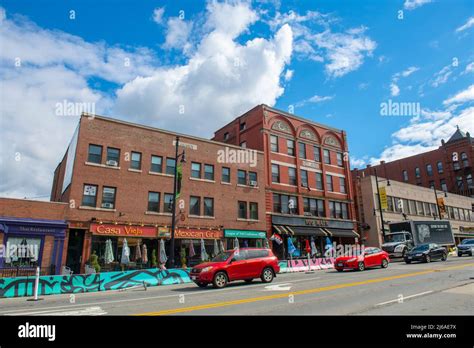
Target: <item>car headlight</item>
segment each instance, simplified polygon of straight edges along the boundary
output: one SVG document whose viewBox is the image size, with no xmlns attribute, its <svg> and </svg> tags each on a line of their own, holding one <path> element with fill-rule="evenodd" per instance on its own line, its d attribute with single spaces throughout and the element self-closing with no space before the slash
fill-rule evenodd
<svg viewBox="0 0 474 348">
<path fill-rule="evenodd" d="M 206 267 L 202 269 L 202 272 L 207 272 L 211 270 L 212 270 L 212 266 L 208 266 L 210 267 Z"/>
<path fill-rule="evenodd" d="M 348 262 L 353 262 L 357 260 L 357 258 L 352 258 L 348 260 L 346 261 Z"/>
</svg>

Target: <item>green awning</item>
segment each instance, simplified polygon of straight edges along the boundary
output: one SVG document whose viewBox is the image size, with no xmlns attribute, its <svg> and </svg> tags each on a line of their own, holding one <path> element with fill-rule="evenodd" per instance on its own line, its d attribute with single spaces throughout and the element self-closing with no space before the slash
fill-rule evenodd
<svg viewBox="0 0 474 348">
<path fill-rule="evenodd" d="M 266 238 L 266 232 L 262 231 L 248 230 L 243 230 L 225 229 L 224 232 L 224 236 L 227 238 L 247 238 L 262 239 Z"/>
</svg>

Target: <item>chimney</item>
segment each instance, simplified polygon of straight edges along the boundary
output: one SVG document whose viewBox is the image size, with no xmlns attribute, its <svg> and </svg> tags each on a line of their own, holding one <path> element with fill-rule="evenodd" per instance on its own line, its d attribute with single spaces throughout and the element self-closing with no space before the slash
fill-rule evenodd
<svg viewBox="0 0 474 348">
<path fill-rule="evenodd" d="M 367 164 L 366 168 L 370 168 L 371 166 L 371 164 Z"/>
<path fill-rule="evenodd" d="M 445 145 L 445 141 L 443 138 L 441 141 L 442 146 L 443 145 Z"/>
<path fill-rule="evenodd" d="M 386 163 L 384 162 L 386 161 L 382 160 L 380 161 L 380 165 L 382 165 Z"/>
</svg>

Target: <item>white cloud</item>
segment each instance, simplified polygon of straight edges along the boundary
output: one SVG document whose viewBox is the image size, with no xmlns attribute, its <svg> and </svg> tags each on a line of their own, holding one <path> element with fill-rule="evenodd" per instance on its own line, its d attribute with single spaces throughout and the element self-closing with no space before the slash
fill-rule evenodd
<svg viewBox="0 0 474 348">
<path fill-rule="evenodd" d="M 392 96 L 398 96 L 400 92 L 400 88 L 395 83 L 391 83 L 390 87 L 391 95 Z"/>
<path fill-rule="evenodd" d="M 401 72 L 395 73 L 392 77 L 392 81 L 390 85 L 390 90 L 391 96 L 398 96 L 400 93 L 400 88 L 398 84 L 398 82 L 401 78 L 405 78 L 409 76 L 415 72 L 419 70 L 419 68 L 414 66 L 412 66 Z"/>
<path fill-rule="evenodd" d="M 163 48 L 168 49 L 174 48 L 175 49 L 182 49 L 186 52 L 190 49 L 191 45 L 188 41 L 189 36 L 191 32 L 193 24 L 192 22 L 188 22 L 183 19 L 177 17 L 173 17 L 175 18 L 170 18 L 167 22 L 167 28 L 165 42 L 163 45 Z"/>
<path fill-rule="evenodd" d="M 294 72 L 294 71 L 295 70 L 287 69 L 284 76 L 285 81 L 290 81 L 292 79 Z"/>
<path fill-rule="evenodd" d="M 463 73 L 462 74 L 470 73 L 474 72 L 474 62 L 470 62 L 472 63 L 467 64 L 465 69 Z"/>
<path fill-rule="evenodd" d="M 153 12 L 153 20 L 158 24 L 163 24 L 163 17 L 165 8 L 163 7 L 159 8 L 155 8 Z"/>
<path fill-rule="evenodd" d="M 404 5 L 404 9 L 409 10 L 413 10 L 426 4 L 432 2 L 432 0 L 405 0 Z"/>
<path fill-rule="evenodd" d="M 433 79 L 431 82 L 431 86 L 435 87 L 435 88 L 442 84 L 446 83 L 452 73 L 452 69 L 451 65 L 447 65 L 435 74 Z"/>
<path fill-rule="evenodd" d="M 334 98 L 334 96 L 322 96 L 314 95 L 313 97 L 309 98 L 309 100 L 307 101 L 314 103 L 319 103 L 330 100 Z"/>
<path fill-rule="evenodd" d="M 460 32 L 468 29 L 473 26 L 474 26 L 474 17 L 470 17 L 465 24 L 461 26 L 456 29 L 456 32 Z"/>
<path fill-rule="evenodd" d="M 468 102 L 474 100 L 474 84 L 472 85 L 471 85 L 466 89 L 458 93 L 452 97 L 447 99 L 443 101 L 443 104 L 446 105 L 457 103 L 463 103 Z"/>
</svg>

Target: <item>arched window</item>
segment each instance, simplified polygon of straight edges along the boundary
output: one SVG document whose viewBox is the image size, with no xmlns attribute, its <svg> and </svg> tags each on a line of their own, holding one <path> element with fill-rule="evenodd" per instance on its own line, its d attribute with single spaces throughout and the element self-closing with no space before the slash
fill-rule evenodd
<svg viewBox="0 0 474 348">
<path fill-rule="evenodd" d="M 438 161 L 437 164 L 437 169 L 439 174 L 442 174 L 444 172 L 443 167 L 443 165 L 441 161 Z"/>
</svg>

